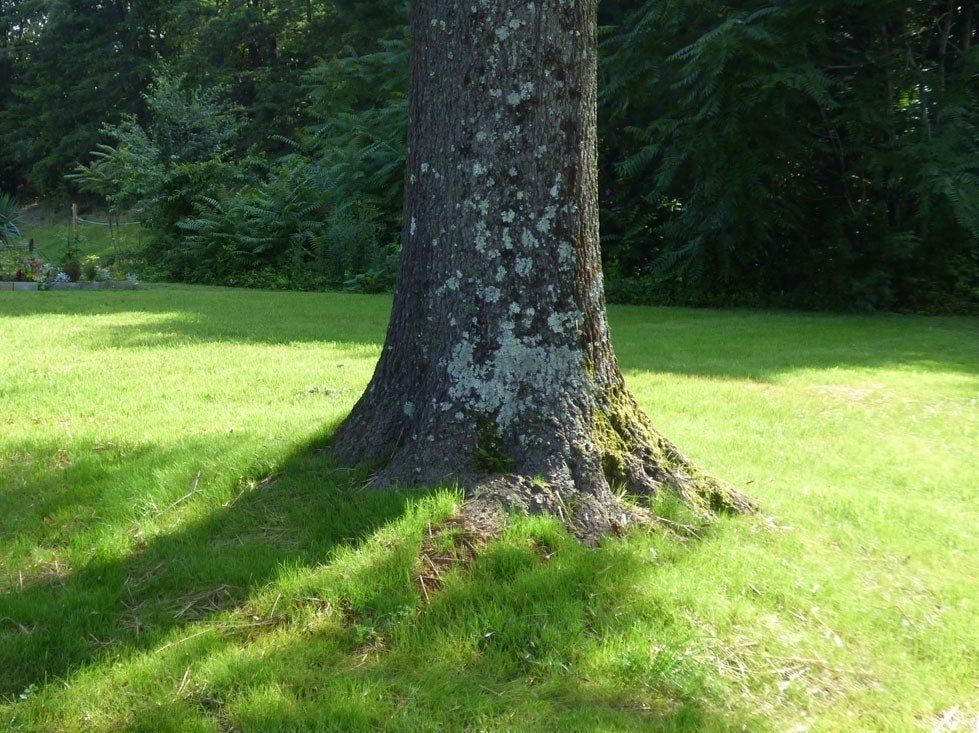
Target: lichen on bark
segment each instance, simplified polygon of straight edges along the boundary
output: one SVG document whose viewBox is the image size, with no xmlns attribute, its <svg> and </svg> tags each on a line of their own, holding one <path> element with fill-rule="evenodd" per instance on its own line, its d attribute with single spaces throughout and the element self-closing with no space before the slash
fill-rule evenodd
<svg viewBox="0 0 979 733">
<path fill-rule="evenodd" d="M 748 509 L 748 501 L 698 472 L 654 430 L 626 389 L 612 350 L 605 310 L 598 227 L 595 0 L 541 0 L 537 2 L 427 0 L 412 7 L 413 52 L 403 245 L 391 322 L 376 373 L 365 394 L 335 436 L 334 452 L 344 463 L 381 463 L 375 485 L 457 482 L 468 491 L 470 514 L 486 518 L 508 509 L 557 514 L 583 539 L 591 540 L 639 518 L 643 513 L 616 498 L 616 487 L 643 498 L 671 491 L 700 512 Z"/>
</svg>

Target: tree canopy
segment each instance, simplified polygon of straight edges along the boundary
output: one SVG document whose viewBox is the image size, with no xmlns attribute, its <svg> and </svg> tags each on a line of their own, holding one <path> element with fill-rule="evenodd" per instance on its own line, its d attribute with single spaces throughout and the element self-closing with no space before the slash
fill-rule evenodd
<svg viewBox="0 0 979 733">
<path fill-rule="evenodd" d="M 603 247 L 610 298 L 626 302 L 974 312 L 979 305 L 979 34 L 975 1 L 819 0 L 708 2 L 689 0 L 608 0 L 601 4 L 602 44 L 600 128 Z M 161 277 L 208 282 L 381 289 L 391 286 L 393 255 L 399 245 L 408 42 L 406 3 L 400 0 L 255 0 L 99 3 L 88 0 L 0 0 L 0 190 L 60 198 L 84 188 L 91 196 L 119 198 L 135 184 L 147 195 L 126 201 L 142 209 L 153 232 L 149 240 Z M 177 158 L 200 174 L 183 181 L 174 199 L 174 180 L 132 178 L 154 166 L 134 164 L 134 137 L 180 120 L 161 123 L 158 95 L 169 85 L 192 98 L 204 89 L 234 127 L 218 154 L 222 165 Z M 97 168 L 115 155 L 130 161 L 119 180 L 68 178 L 79 164 Z"/>
</svg>

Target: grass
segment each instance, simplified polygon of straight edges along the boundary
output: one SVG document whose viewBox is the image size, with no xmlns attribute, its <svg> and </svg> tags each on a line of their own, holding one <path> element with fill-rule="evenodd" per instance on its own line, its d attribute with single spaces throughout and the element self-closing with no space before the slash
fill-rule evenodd
<svg viewBox="0 0 979 733">
<path fill-rule="evenodd" d="M 380 349 L 389 302 L 381 297 L 162 287 L 135 292 L 0 295 L 0 729 L 48 731 L 397 730 L 970 730 L 979 711 L 979 501 L 979 320 L 613 308 L 613 334 L 629 384 L 656 423 L 701 465 L 760 499 L 768 518 L 727 519 L 689 539 L 638 531 L 588 551 L 546 519 L 521 519 L 469 564 L 454 561 L 460 528 L 439 529 L 459 500 L 445 488 L 394 494 L 363 490 L 363 473 L 337 470 L 317 449 L 366 384 Z M 422 567 L 422 546 L 437 554 L 438 567 Z"/>
<path fill-rule="evenodd" d="M 78 228 L 79 238 L 77 244 L 79 257 L 83 259 L 87 255 L 95 255 L 106 261 L 128 256 L 142 249 L 145 235 L 138 224 L 133 224 L 134 216 L 128 213 L 120 218 L 124 225 L 119 228 L 118 242 L 114 240 L 113 231 L 107 225 L 110 216 L 103 210 L 86 211 L 81 213 Z M 20 242 L 35 241 L 37 256 L 45 262 L 60 263 L 71 240 L 71 210 L 69 205 L 58 206 L 48 203 L 35 203 L 24 207 L 22 218 L 17 222 L 21 233 Z"/>
</svg>

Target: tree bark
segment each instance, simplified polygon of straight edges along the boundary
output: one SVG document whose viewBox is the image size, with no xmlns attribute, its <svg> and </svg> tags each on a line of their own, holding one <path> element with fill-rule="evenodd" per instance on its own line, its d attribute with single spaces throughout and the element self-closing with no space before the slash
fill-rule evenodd
<svg viewBox="0 0 979 733">
<path fill-rule="evenodd" d="M 370 386 L 335 436 L 333 450 L 344 464 L 376 463 L 376 485 L 459 483 L 468 491 L 470 512 L 485 517 L 501 507 L 559 515 L 582 539 L 592 540 L 631 521 L 637 513 L 616 499 L 617 486 L 640 496 L 672 490 L 700 511 L 749 509 L 749 501 L 699 473 L 653 429 L 627 391 L 612 349 L 606 317 L 599 241 L 596 105 L 596 0 L 539 0 L 532 4 L 507 0 L 416 0 L 411 17 L 413 43 L 404 233 L 393 313 L 383 352 Z"/>
</svg>

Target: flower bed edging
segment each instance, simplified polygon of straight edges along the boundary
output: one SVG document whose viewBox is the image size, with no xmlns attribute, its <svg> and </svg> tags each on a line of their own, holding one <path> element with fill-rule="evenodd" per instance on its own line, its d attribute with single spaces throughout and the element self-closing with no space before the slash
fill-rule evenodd
<svg viewBox="0 0 979 733">
<path fill-rule="evenodd" d="M 92 282 L 50 283 L 47 288 L 52 291 L 59 290 L 136 290 L 139 284 L 129 281 L 97 281 Z"/>
<path fill-rule="evenodd" d="M 138 288 L 138 284 L 130 281 L 98 281 L 94 282 L 74 282 L 64 283 L 58 282 L 46 284 L 45 290 L 134 290 Z M 35 292 L 40 289 L 40 283 L 36 282 L 16 281 L 0 281 L 0 292 L 17 291 L 26 291 Z"/>
<path fill-rule="evenodd" d="M 33 292 L 39 290 L 39 284 L 36 282 L 12 281 L 0 281 L 0 291 L 29 291 Z"/>
</svg>

